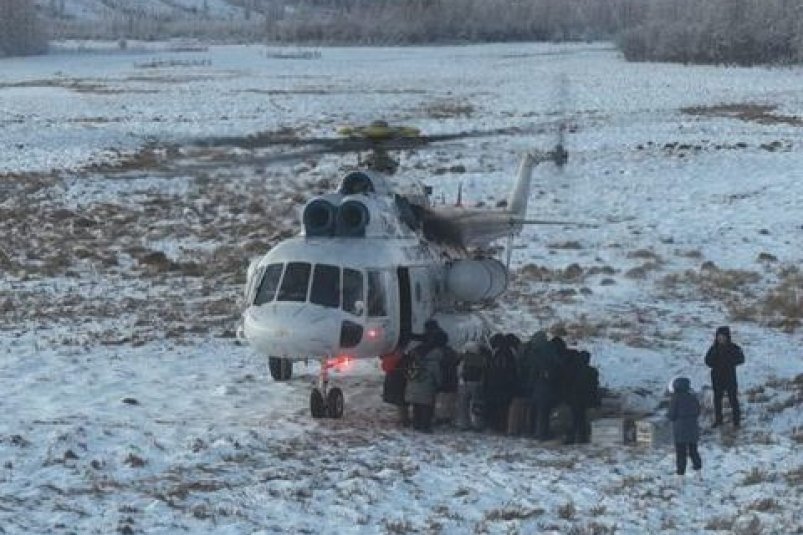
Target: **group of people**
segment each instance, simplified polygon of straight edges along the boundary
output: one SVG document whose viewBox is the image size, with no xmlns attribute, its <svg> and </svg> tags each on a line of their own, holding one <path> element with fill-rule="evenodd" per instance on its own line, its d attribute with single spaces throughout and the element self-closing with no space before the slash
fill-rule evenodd
<svg viewBox="0 0 803 535">
<path fill-rule="evenodd" d="M 705 364 L 710 367 L 714 409 L 715 413 L 713 427 L 723 426 L 723 396 L 727 394 L 732 414 L 732 423 L 735 428 L 739 428 L 741 424 L 741 414 L 738 396 L 738 388 L 736 368 L 745 362 L 744 354 L 740 346 L 732 342 L 730 329 L 727 325 L 716 329 L 715 340 L 706 353 Z M 685 475 L 688 458 L 692 460 L 692 469 L 699 474 L 702 467 L 702 462 L 698 447 L 700 433 L 699 418 L 701 411 L 699 397 L 692 391 L 690 379 L 684 377 L 679 377 L 674 379 L 671 385 L 672 395 L 667 416 L 672 423 L 676 454 L 676 473 L 680 477 Z"/>
<path fill-rule="evenodd" d="M 560 337 L 548 338 L 544 331 L 537 331 L 526 343 L 514 334 L 496 333 L 486 343 L 469 342 L 459 352 L 450 347 L 447 333 L 433 320 L 428 320 L 423 335 L 414 336 L 420 343 L 408 351 L 383 358 L 382 366 L 386 373 L 383 394 L 384 401 L 397 406 L 400 423 L 423 432 L 431 432 L 434 423 L 453 423 L 460 430 L 491 430 L 512 435 L 532 435 L 541 440 L 551 440 L 550 415 L 559 404 L 567 404 L 571 413 L 571 422 L 563 443 L 588 443 L 590 438 L 590 427 L 586 417 L 587 410 L 600 404 L 598 371 L 590 364 L 590 353 L 568 347 Z M 723 425 L 723 397 L 727 394 L 732 414 L 732 423 L 737 429 L 741 423 L 736 367 L 746 362 L 742 349 L 732 341 L 729 326 L 717 328 L 714 342 L 705 354 L 705 364 L 710 368 L 715 416 L 713 428 Z M 696 472 L 702 469 L 702 461 L 698 450 L 700 402 L 687 377 L 678 377 L 671 384 L 672 395 L 667 416 L 672 423 L 676 454 L 676 473 L 683 477 L 689 457 Z"/>
<path fill-rule="evenodd" d="M 458 351 L 449 346 L 448 336 L 435 320 L 425 323 L 424 334 L 416 337 L 421 343 L 409 351 L 384 358 L 382 365 L 386 373 L 383 394 L 384 401 L 397 407 L 401 424 L 425 432 L 430 432 L 434 423 L 450 423 L 462 430 L 481 430 L 486 428 L 511 435 L 532 435 L 541 440 L 551 440 L 550 415 L 559 404 L 566 404 L 571 412 L 571 423 L 565 435 L 565 443 L 587 443 L 590 438 L 590 428 L 586 415 L 587 409 L 599 405 L 599 373 L 590 363 L 590 353 L 568 347 L 560 337 L 548 338 L 544 331 L 537 331 L 526 343 L 514 334 L 496 333 L 486 343 L 470 342 Z"/>
</svg>

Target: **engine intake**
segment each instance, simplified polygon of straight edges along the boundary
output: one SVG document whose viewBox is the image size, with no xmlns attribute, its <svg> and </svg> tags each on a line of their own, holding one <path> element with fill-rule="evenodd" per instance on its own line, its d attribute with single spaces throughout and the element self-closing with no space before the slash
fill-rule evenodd
<svg viewBox="0 0 803 535">
<path fill-rule="evenodd" d="M 306 235 L 311 237 L 330 236 L 335 232 L 337 208 L 326 199 L 315 199 L 308 203 L 304 210 L 302 218 Z"/>
<path fill-rule="evenodd" d="M 362 202 L 355 200 L 349 200 L 342 203 L 337 212 L 336 236 L 349 237 L 364 237 L 366 234 L 366 229 L 370 222 L 370 212 L 367 206 Z"/>
</svg>

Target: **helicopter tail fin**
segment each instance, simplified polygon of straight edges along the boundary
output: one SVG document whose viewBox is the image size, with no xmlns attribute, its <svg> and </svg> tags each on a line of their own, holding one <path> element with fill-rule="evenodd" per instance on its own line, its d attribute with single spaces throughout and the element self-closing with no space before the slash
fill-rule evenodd
<svg viewBox="0 0 803 535">
<path fill-rule="evenodd" d="M 519 167 L 516 182 L 508 200 L 508 209 L 513 217 L 519 219 L 524 219 L 526 215 L 533 169 L 537 162 L 533 154 L 528 152 L 523 157 Z"/>
</svg>

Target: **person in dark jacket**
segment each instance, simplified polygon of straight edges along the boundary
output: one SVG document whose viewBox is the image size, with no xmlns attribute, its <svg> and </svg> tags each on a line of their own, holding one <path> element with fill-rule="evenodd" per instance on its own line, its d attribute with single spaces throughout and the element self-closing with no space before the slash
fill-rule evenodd
<svg viewBox="0 0 803 535">
<path fill-rule="evenodd" d="M 667 416 L 672 423 L 674 441 L 676 448 L 676 472 L 678 476 L 684 476 L 687 463 L 687 455 L 692 461 L 692 466 L 695 471 L 701 471 L 702 463 L 698 450 L 699 432 L 698 418 L 700 413 L 700 404 L 698 398 L 691 390 L 690 379 L 683 377 L 679 377 L 673 381 L 673 392 Z"/>
<path fill-rule="evenodd" d="M 731 341 L 731 334 L 729 326 L 723 326 L 716 329 L 715 341 L 708 351 L 705 357 L 705 363 L 711 370 L 711 377 L 714 400 L 715 418 L 714 427 L 721 425 L 723 421 L 722 404 L 723 395 L 727 393 L 732 413 L 732 419 L 734 427 L 740 427 L 741 417 L 738 395 L 738 389 L 736 373 L 736 367 L 744 363 L 745 359 L 742 349 Z"/>
<path fill-rule="evenodd" d="M 409 363 L 411 358 L 409 353 L 399 351 L 398 353 L 384 357 L 382 360 L 382 369 L 386 373 L 383 386 L 383 401 L 396 406 L 398 413 L 399 424 L 406 428 L 410 426 L 409 407 L 405 400 L 405 393 Z"/>
<path fill-rule="evenodd" d="M 548 341 L 546 333 L 538 330 L 524 347 L 522 351 L 528 374 L 528 380 L 526 384 L 530 391 L 531 399 L 533 429 L 537 438 L 542 441 L 551 439 L 550 426 L 550 417 L 552 409 L 555 405 L 557 372 L 559 363 L 559 358 L 556 345 Z"/>
<path fill-rule="evenodd" d="M 510 343 L 513 340 L 500 333 L 491 337 L 490 342 L 493 349 L 489 364 L 485 372 L 483 390 L 486 422 L 493 430 L 502 432 L 506 431 L 509 406 L 515 394 L 517 380 L 516 361 L 516 353 Z"/>
<path fill-rule="evenodd" d="M 411 362 L 408 368 L 408 380 L 405 392 L 405 401 L 413 406 L 413 427 L 417 430 L 425 432 L 431 432 L 434 409 L 437 393 L 442 382 L 441 363 L 444 348 L 448 342 L 448 337 L 443 330 L 431 330 L 426 333 L 425 340 L 422 344 L 413 349 Z"/>
<path fill-rule="evenodd" d="M 576 356 L 570 355 L 572 371 L 571 380 L 567 389 L 566 398 L 571 411 L 572 423 L 565 440 L 565 444 L 582 443 L 588 443 L 590 437 L 589 433 L 590 429 L 587 419 L 587 409 L 596 406 L 598 402 L 599 378 L 598 370 L 590 365 L 590 354 L 586 351 L 579 351 Z"/>
</svg>

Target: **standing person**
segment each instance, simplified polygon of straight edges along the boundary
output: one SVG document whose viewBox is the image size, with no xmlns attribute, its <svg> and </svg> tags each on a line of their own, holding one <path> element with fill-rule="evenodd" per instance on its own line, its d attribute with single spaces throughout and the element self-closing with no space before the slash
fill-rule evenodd
<svg viewBox="0 0 803 535">
<path fill-rule="evenodd" d="M 494 431 L 506 432 L 509 409 L 516 390 L 516 353 L 505 336 L 500 333 L 493 336 L 490 341 L 493 352 L 485 373 L 483 389 L 486 413 L 487 423 Z"/>
<path fill-rule="evenodd" d="M 423 343 L 413 349 L 411 362 L 408 371 L 408 381 L 405 393 L 405 401 L 413 406 L 413 427 L 417 430 L 424 432 L 431 432 L 434 407 L 436 396 L 441 384 L 441 359 L 443 355 L 443 349 L 448 342 L 448 337 L 445 332 L 439 329 L 433 329 L 425 332 Z"/>
<path fill-rule="evenodd" d="M 458 403 L 457 425 L 459 429 L 464 430 L 472 429 L 480 430 L 483 424 L 481 411 L 482 399 L 482 384 L 485 372 L 490 355 L 489 350 L 477 342 L 469 342 L 464 346 L 462 364 L 460 368 L 460 383 Z"/>
<path fill-rule="evenodd" d="M 700 412 L 700 406 L 698 398 L 691 390 L 690 379 L 683 377 L 679 377 L 673 381 L 673 392 L 667 416 L 672 423 L 674 440 L 676 448 L 676 473 L 681 481 L 685 473 L 688 455 L 692 461 L 692 467 L 698 474 L 702 467 L 702 462 L 698 451 L 699 431 L 698 419 Z"/>
<path fill-rule="evenodd" d="M 458 394 L 458 389 L 460 381 L 458 369 L 462 356 L 449 346 L 447 345 L 442 348 L 443 352 L 441 363 L 441 372 L 442 378 L 436 401 L 436 416 L 435 420 L 437 424 L 452 424 L 456 417 Z"/>
<path fill-rule="evenodd" d="M 741 416 L 738 395 L 738 389 L 736 373 L 736 367 L 744 363 L 745 359 L 742 349 L 731 341 L 731 332 L 728 326 L 717 327 L 714 343 L 709 349 L 705 357 L 705 363 L 711 370 L 711 376 L 714 399 L 715 417 L 713 427 L 718 427 L 723 423 L 722 402 L 723 395 L 727 392 L 732 414 L 733 426 L 739 428 L 741 421 Z"/>
<path fill-rule="evenodd" d="M 383 385 L 383 401 L 396 406 L 397 410 L 399 425 L 406 427 L 410 426 L 409 408 L 405 398 L 405 392 L 407 381 L 408 370 L 411 357 L 409 353 L 399 351 L 391 355 L 387 356 L 382 359 L 382 369 L 386 373 Z"/>
<path fill-rule="evenodd" d="M 572 364 L 572 378 L 568 389 L 567 398 L 571 413 L 572 421 L 564 443 L 568 444 L 579 443 L 588 443 L 590 438 L 590 429 L 587 418 L 587 409 L 597 405 L 599 396 L 599 375 L 597 370 L 590 365 L 590 353 L 581 350 L 577 355 L 576 365 Z M 575 357 L 571 356 L 572 362 L 575 363 Z"/>
<path fill-rule="evenodd" d="M 537 331 L 523 349 L 529 361 L 529 379 L 528 384 L 531 395 L 532 419 L 534 432 L 538 440 L 544 441 L 551 439 L 550 424 L 550 418 L 557 394 L 556 390 L 557 370 L 559 362 L 558 351 L 555 345 L 548 341 L 546 333 L 542 331 Z"/>
</svg>

